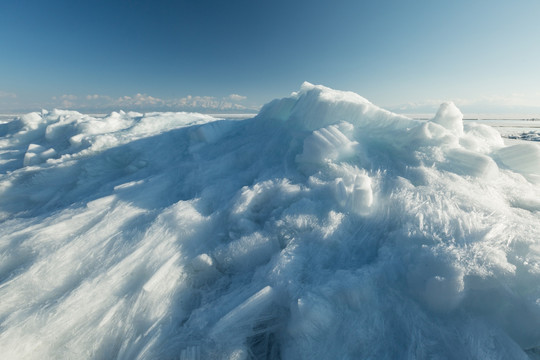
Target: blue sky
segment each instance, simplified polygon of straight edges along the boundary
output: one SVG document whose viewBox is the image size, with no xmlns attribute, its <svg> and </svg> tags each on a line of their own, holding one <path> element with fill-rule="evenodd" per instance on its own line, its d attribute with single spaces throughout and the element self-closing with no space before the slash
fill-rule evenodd
<svg viewBox="0 0 540 360">
<path fill-rule="evenodd" d="M 404 112 L 431 112 L 443 100 L 454 100 L 464 111 L 491 113 L 540 113 L 540 20 L 540 2 L 535 0 L 501 1 L 432 1 L 352 1 L 282 0 L 114 1 L 4 0 L 0 5 L 0 112 L 21 111 L 58 107 L 95 111 L 121 108 L 147 110 L 153 109 L 178 110 L 195 108 L 232 111 L 253 108 L 294 91 L 305 81 L 356 92 L 378 105 Z"/>
</svg>

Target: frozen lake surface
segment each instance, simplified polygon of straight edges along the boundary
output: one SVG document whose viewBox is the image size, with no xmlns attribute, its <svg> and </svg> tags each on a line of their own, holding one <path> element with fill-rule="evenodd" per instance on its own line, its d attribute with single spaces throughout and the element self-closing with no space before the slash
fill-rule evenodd
<svg viewBox="0 0 540 360">
<path fill-rule="evenodd" d="M 4 118 L 0 122 L 0 350 L 3 359 L 430 359 L 540 359 L 540 145 L 534 141 L 504 140 L 501 136 L 538 129 L 537 122 L 463 121 L 461 112 L 451 103 L 444 103 L 430 121 L 415 120 L 383 110 L 358 95 L 305 83 L 299 91 L 265 105 L 256 117 L 237 119 L 190 113 L 153 113 L 117 112 L 98 117 L 60 109 Z"/>
</svg>

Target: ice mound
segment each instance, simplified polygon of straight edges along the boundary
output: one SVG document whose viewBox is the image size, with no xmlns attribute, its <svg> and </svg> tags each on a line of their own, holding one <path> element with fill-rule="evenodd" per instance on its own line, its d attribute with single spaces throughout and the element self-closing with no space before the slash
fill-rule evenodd
<svg viewBox="0 0 540 360">
<path fill-rule="evenodd" d="M 383 110 L 358 95 L 305 83 L 297 93 L 268 103 L 255 118 L 238 121 L 190 113 L 114 113 L 101 118 L 63 110 L 28 114 L 3 125 L 0 141 L 0 344 L 3 359 L 77 358 L 82 359 L 342 359 L 422 359 L 426 358 L 537 359 L 540 349 L 540 145 L 528 142 L 505 146 L 499 134 L 487 125 L 464 125 L 460 111 L 452 103 L 444 103 L 431 121 L 417 121 Z"/>
<path fill-rule="evenodd" d="M 264 106 L 258 116 L 259 118 L 276 119 L 289 122 L 289 126 L 311 131 L 317 130 L 325 126 L 335 124 L 341 121 L 353 123 L 358 127 L 367 126 L 371 128 L 378 127 L 406 127 L 411 122 L 406 117 L 391 113 L 374 105 L 364 98 L 352 92 L 335 91 L 323 86 L 318 86 L 305 82 L 302 86 L 300 91 L 287 98 L 274 100 Z"/>
<path fill-rule="evenodd" d="M 533 143 L 524 143 L 522 144 L 518 144 L 502 148 L 498 150 L 497 155 L 502 163 L 515 171 L 526 174 L 540 175 L 540 147 Z"/>
<path fill-rule="evenodd" d="M 451 102 L 441 104 L 437 113 L 433 119 L 433 122 L 441 125 L 454 133 L 459 136 L 463 134 L 463 116 L 459 109 Z"/>
</svg>

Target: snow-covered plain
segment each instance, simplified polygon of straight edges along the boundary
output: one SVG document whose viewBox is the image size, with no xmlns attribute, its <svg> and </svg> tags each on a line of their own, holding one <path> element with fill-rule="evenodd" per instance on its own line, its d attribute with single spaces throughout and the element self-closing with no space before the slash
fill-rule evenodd
<svg viewBox="0 0 540 360">
<path fill-rule="evenodd" d="M 30 113 L 0 125 L 0 352 L 2 359 L 516 359 L 540 358 L 540 145 L 531 141 L 505 144 L 497 130 L 474 122 L 463 124 L 461 112 L 451 103 L 443 104 L 431 121 L 418 121 L 382 110 L 358 95 L 305 83 L 299 92 L 267 104 L 254 119 L 225 120 L 201 114 L 179 113 L 113 113 L 101 119 L 71 111 Z"/>
</svg>

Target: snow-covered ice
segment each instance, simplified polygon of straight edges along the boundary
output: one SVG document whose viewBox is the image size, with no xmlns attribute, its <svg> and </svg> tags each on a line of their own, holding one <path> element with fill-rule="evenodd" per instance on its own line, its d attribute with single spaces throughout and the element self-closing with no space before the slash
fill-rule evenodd
<svg viewBox="0 0 540 360">
<path fill-rule="evenodd" d="M 477 122 L 489 125 L 497 129 L 498 132 L 506 139 L 514 139 L 532 141 L 540 141 L 540 119 L 534 118 L 528 119 L 494 119 L 472 120 L 463 120 L 466 122 Z"/>
<path fill-rule="evenodd" d="M 465 121 L 456 105 L 445 102 L 431 121 L 415 120 L 383 110 L 358 95 L 305 83 L 298 92 L 269 103 L 254 118 L 235 120 L 190 113 L 150 113 L 116 112 L 100 118 L 61 109 L 24 115 L 0 124 L 0 350 L 3 359 L 456 359 L 540 359 L 540 145 L 534 142 L 505 144 L 499 132 L 486 125 Z"/>
</svg>

